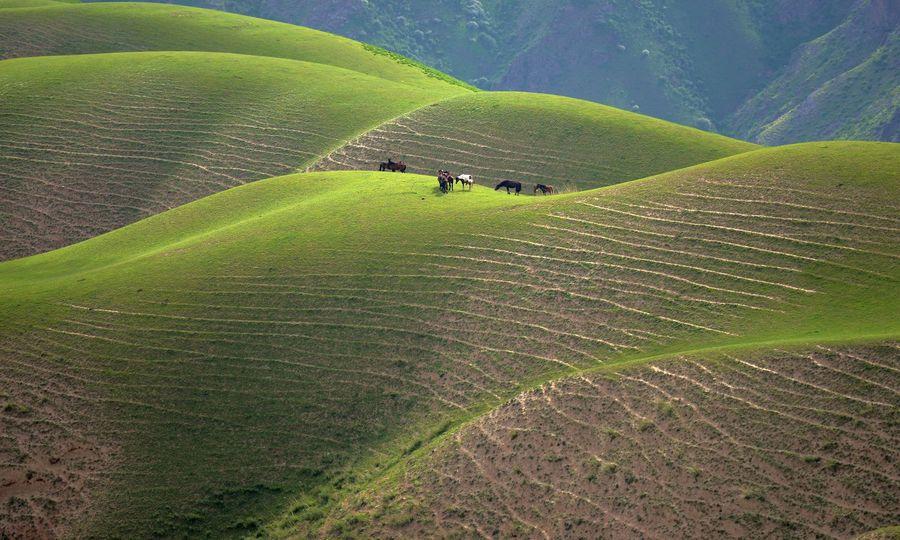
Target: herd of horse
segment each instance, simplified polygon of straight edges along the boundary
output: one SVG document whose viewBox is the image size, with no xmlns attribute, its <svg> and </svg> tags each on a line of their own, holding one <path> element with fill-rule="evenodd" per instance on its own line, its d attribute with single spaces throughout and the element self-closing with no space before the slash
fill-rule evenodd
<svg viewBox="0 0 900 540">
<path fill-rule="evenodd" d="M 437 176 L 440 192 L 447 193 L 454 190 L 455 184 L 459 183 L 464 191 L 467 186 L 471 190 L 475 182 L 474 177 L 469 174 L 461 174 L 454 177 L 449 171 L 440 169 Z M 379 171 L 388 171 L 405 173 L 407 169 L 407 165 L 402 161 L 396 162 L 389 158 L 387 162 L 381 162 L 379 165 Z M 511 194 L 512 189 L 516 196 L 522 191 L 522 183 L 517 181 L 509 180 L 504 180 L 497 184 L 493 190 L 497 191 L 505 187 L 507 194 Z M 537 183 L 534 187 L 535 196 L 539 190 L 543 195 L 551 195 L 555 193 L 555 188 L 551 185 Z"/>
<path fill-rule="evenodd" d="M 462 174 L 455 177 L 448 171 L 444 170 L 439 170 L 437 175 L 440 191 L 443 193 L 447 193 L 454 190 L 454 185 L 458 183 L 462 184 L 461 188 L 465 190 L 466 186 L 471 190 L 474 183 L 474 178 L 469 174 Z"/>
</svg>

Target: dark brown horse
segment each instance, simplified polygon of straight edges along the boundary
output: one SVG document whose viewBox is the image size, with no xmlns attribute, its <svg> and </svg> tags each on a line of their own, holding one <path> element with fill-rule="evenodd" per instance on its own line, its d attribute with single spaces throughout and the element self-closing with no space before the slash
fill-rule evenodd
<svg viewBox="0 0 900 540">
<path fill-rule="evenodd" d="M 405 173 L 407 168 L 406 164 L 402 161 L 398 162 L 394 162 L 390 159 L 386 162 L 381 162 L 379 165 L 379 171 L 385 171 L 398 172 Z"/>
<path fill-rule="evenodd" d="M 437 177 L 439 183 L 440 191 L 443 193 L 447 193 L 451 188 L 453 181 L 449 180 L 450 176 L 449 171 L 439 170 Z"/>
<path fill-rule="evenodd" d="M 516 196 L 521 192 L 522 186 L 521 182 L 514 181 L 510 180 L 504 180 L 495 186 L 495 191 L 505 187 L 508 195 L 510 192 L 510 188 L 514 188 Z"/>
<path fill-rule="evenodd" d="M 440 169 L 442 170 L 438 170 L 438 180 L 441 187 L 441 191 L 445 193 L 449 192 L 454 190 L 455 178 L 451 175 L 449 171 L 444 170 Z"/>
<path fill-rule="evenodd" d="M 536 195 L 537 191 L 541 191 L 545 195 L 551 195 L 555 193 L 555 188 L 550 185 L 540 184 L 536 184 L 534 188 L 534 194 Z"/>
</svg>

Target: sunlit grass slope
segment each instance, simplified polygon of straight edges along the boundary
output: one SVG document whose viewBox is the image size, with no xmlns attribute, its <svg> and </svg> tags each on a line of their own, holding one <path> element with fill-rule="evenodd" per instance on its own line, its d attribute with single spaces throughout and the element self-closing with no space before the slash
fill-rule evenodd
<svg viewBox="0 0 900 540">
<path fill-rule="evenodd" d="M 148 52 L 16 59 L 0 62 L 0 239 L 0 260 L 24 256 L 70 244 L 235 185 L 295 171 L 357 134 L 399 114 L 441 98 L 439 93 L 328 65 L 274 58 L 203 52 Z"/>
<path fill-rule="evenodd" d="M 644 177 L 756 149 L 755 145 L 645 116 L 585 101 L 551 95 L 513 92 L 491 92 L 465 95 L 419 109 L 385 124 L 332 153 L 315 166 L 315 170 L 367 169 L 387 156 L 406 161 L 414 172 L 431 174 L 441 167 L 456 173 L 469 173 L 487 184 L 505 178 L 521 180 L 527 184 L 542 183 L 573 189 L 587 189 Z"/>
<path fill-rule="evenodd" d="M 0 9 L 27 8 L 53 6 L 57 6 L 68 3 L 78 3 L 78 0 L 0 0 Z"/>
<path fill-rule="evenodd" d="M 406 59 L 340 36 L 302 27 L 216 11 L 161 4 L 127 2 L 123 3 L 72 3 L 0 12 L 0 58 L 43 55 L 58 55 L 156 50 L 161 51 L 186 50 L 225 52 L 308 61 L 332 65 L 447 95 L 465 92 L 470 87 L 440 72 Z"/>
<path fill-rule="evenodd" d="M 4 378 L 3 454 L 17 456 L 7 475 L 26 487 L 0 517 L 24 531 L 46 521 L 70 532 L 118 535 L 240 535 L 268 524 L 268 532 L 283 534 L 334 530 L 327 513 L 433 437 L 499 405 L 539 382 L 614 362 L 713 347 L 872 339 L 896 336 L 900 243 L 897 145 L 871 143 L 831 143 L 762 150 L 665 175 L 578 194 L 546 198 L 510 196 L 482 188 L 441 196 L 432 177 L 351 172 L 297 175 L 253 183 L 220 193 L 74 246 L 0 265 L 0 376 Z M 37 470 L 41 485 L 25 478 L 27 470 Z"/>
</svg>

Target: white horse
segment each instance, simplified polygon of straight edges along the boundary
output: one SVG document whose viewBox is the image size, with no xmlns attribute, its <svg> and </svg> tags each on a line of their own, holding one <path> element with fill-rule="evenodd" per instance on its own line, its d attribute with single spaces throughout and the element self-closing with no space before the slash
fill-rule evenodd
<svg viewBox="0 0 900 540">
<path fill-rule="evenodd" d="M 456 181 L 457 181 L 463 184 L 464 189 L 467 185 L 470 191 L 475 182 L 473 177 L 469 174 L 461 174 L 456 177 Z"/>
</svg>

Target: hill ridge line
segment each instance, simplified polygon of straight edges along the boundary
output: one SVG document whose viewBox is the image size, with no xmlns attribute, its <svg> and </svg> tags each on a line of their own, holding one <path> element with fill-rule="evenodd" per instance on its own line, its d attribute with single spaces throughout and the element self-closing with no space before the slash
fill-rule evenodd
<svg viewBox="0 0 900 540">
<path fill-rule="evenodd" d="M 506 90 L 486 92 L 477 91 L 447 96 L 412 109 L 358 134 L 341 145 L 333 148 L 297 172 L 310 172 L 336 170 L 367 170 L 343 166 L 346 164 L 332 157 L 355 146 L 369 148 L 363 143 L 366 138 L 382 139 L 378 132 L 387 131 L 392 127 L 410 128 L 399 123 L 403 119 L 409 119 L 414 125 L 417 121 L 413 116 L 436 105 L 460 102 L 478 95 L 488 95 L 496 97 L 521 96 L 534 100 L 553 99 L 568 106 L 594 107 L 611 117 L 603 121 L 620 120 L 632 123 L 636 130 L 646 129 L 644 122 L 653 123 L 657 129 L 683 129 L 722 143 L 744 144 L 748 147 L 740 151 L 684 166 L 664 169 L 636 178 L 622 180 L 617 178 L 610 184 L 599 186 L 604 187 L 667 173 L 689 167 L 696 166 L 762 149 L 761 145 L 719 133 L 709 132 L 690 126 L 630 111 L 604 103 L 595 102 L 584 99 L 539 92 Z M 441 135 L 441 139 L 508 154 L 505 158 L 524 157 L 526 153 L 520 143 L 511 142 L 497 136 L 476 132 L 471 135 L 485 139 L 503 140 L 508 145 L 513 145 L 507 150 L 494 148 L 477 143 L 474 138 L 470 141 L 455 139 L 449 135 Z M 483 166 L 472 163 L 462 163 L 453 160 L 460 158 L 448 157 L 441 160 L 448 165 L 478 169 Z M 578 178 L 559 179 L 566 182 L 579 181 L 600 182 L 600 177 Z M 512 177 L 535 176 L 532 172 L 516 171 L 507 171 Z M 571 162 L 561 155 L 548 155 L 550 161 Z M 412 153 L 411 157 L 418 157 L 420 161 L 435 161 L 432 155 L 419 156 Z M 433 138 L 433 134 L 416 132 L 412 135 L 428 139 Z M 420 122 L 423 132 L 436 126 Z M 587 167 L 593 164 L 586 160 L 578 162 L 578 166 Z M 457 149 L 445 148 L 444 153 L 452 155 Z M 428 172 L 410 171 L 430 175 L 432 168 Z M 532 148 L 532 150 L 546 151 L 546 149 Z M 491 161 L 493 157 L 486 157 L 484 161 Z M 457 126 L 451 125 L 446 128 L 450 130 Z M 497 180 L 487 175 L 488 180 Z M 482 174 L 475 176 L 486 177 Z"/>
<path fill-rule="evenodd" d="M 385 57 L 395 68 L 408 69 L 418 72 L 427 79 L 432 79 L 445 85 L 470 92 L 479 91 L 479 89 L 460 79 L 414 59 L 369 43 L 336 33 L 303 25 L 203 7 L 160 2 L 126 1 L 73 2 L 59 1 L 53 4 L 30 6 L 20 6 L 13 8 L 3 8 L 1 12 L 14 11 L 23 13 L 32 10 L 68 12 L 66 11 L 80 11 L 84 12 L 99 11 L 112 8 L 126 12 L 130 8 L 150 6 L 161 10 L 165 9 L 192 15 L 202 14 L 208 17 L 219 17 L 224 16 L 234 21 L 274 28 L 298 30 L 320 38 L 327 38 L 346 46 L 358 47 L 372 57 Z M 288 56 L 268 54 L 264 55 L 252 55 L 268 58 L 276 58 L 293 59 Z M 199 52 L 215 52 L 215 50 L 197 48 L 192 50 Z M 51 56 L 37 53 L 33 56 Z M 79 54 L 75 52 L 66 55 Z"/>
<path fill-rule="evenodd" d="M 460 97 L 459 95 L 441 97 L 435 100 L 409 110 L 359 132 L 323 153 L 315 158 L 310 159 L 305 167 L 295 169 L 296 173 L 304 174 L 314 172 L 313 168 L 339 150 L 356 142 L 371 133 L 400 119 L 431 106 Z"/>
<path fill-rule="evenodd" d="M 361 71 L 323 62 L 283 57 L 221 51 L 211 51 L 180 49 L 166 50 L 120 51 L 81 54 L 80 57 L 104 57 L 134 55 L 161 55 L 168 54 L 191 55 L 216 55 L 252 58 L 270 59 L 309 65 L 322 66 L 344 72 L 357 74 L 366 78 L 384 81 L 393 84 L 416 88 L 416 85 L 404 81 L 394 80 Z M 307 159 L 307 165 L 295 168 L 295 172 L 300 173 L 310 172 L 312 168 L 333 153 L 372 132 L 399 119 L 430 106 L 467 95 L 467 94 L 443 96 L 406 111 L 375 125 L 369 126 L 346 139 L 341 140 L 338 144 L 323 153 Z M 26 61 L 37 61 L 50 58 L 65 58 L 73 55 L 41 55 L 0 59 L 0 66 L 5 62 Z M 26 7 L 9 9 L 34 9 Z M 467 89 L 469 94 L 476 92 Z M 42 8 L 57 6 L 40 6 Z M 256 181 L 267 180 L 264 178 Z"/>
<path fill-rule="evenodd" d="M 184 49 L 155 49 L 151 50 L 114 51 L 76 54 L 53 54 L 4 58 L 0 58 L 0 64 L 19 61 L 38 61 L 45 59 L 79 57 L 104 57 L 134 55 L 162 55 L 166 54 L 203 55 L 216 55 L 264 59 L 322 66 L 350 73 L 354 73 L 368 78 L 385 81 L 392 84 L 418 88 L 417 86 L 409 82 L 398 80 L 394 80 L 374 74 L 329 63 L 296 58 L 214 50 Z M 452 95 L 439 98 L 436 102 L 459 97 L 461 95 Z M 7 8 L 11 9 L 35 9 L 33 8 Z M 469 89 L 467 93 L 476 93 Z"/>
<path fill-rule="evenodd" d="M 525 381 L 505 401 L 488 400 L 465 408 L 472 414 L 463 414 L 460 419 L 447 421 L 442 424 L 430 425 L 426 433 L 433 434 L 413 451 L 398 456 L 373 476 L 335 501 L 333 508 L 339 507 L 345 502 L 369 489 L 400 471 L 402 466 L 423 456 L 441 445 L 445 440 L 513 402 L 520 396 L 534 391 L 548 384 L 552 385 L 565 380 L 606 372 L 614 375 L 619 371 L 658 362 L 674 361 L 683 356 L 697 356 L 717 352 L 724 353 L 771 349 L 779 346 L 791 349 L 822 345 L 871 345 L 900 339 L 900 334 L 887 332 L 832 338 L 807 338 L 763 340 L 707 346 L 691 349 L 681 349 L 631 358 L 625 357 L 603 362 L 595 366 L 574 369 L 561 373 L 539 378 L 533 381 Z M 365 469 L 364 465 L 350 470 Z M 698 358 L 705 363 L 709 359 Z M 275 523 L 277 517 L 269 522 Z"/>
</svg>

